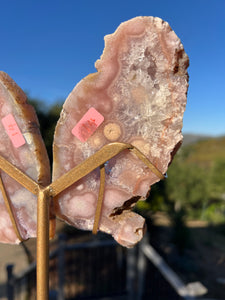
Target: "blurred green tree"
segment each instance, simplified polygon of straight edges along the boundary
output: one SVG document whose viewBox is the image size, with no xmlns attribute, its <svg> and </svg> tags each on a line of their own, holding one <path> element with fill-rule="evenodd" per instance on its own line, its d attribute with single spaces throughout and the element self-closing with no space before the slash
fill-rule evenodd
<svg viewBox="0 0 225 300">
<path fill-rule="evenodd" d="M 215 161 L 212 168 L 211 179 L 212 188 L 211 192 L 211 196 L 214 198 L 225 201 L 225 159 L 219 159 Z"/>
<path fill-rule="evenodd" d="M 174 207 L 174 211 L 178 211 L 182 209 L 185 209 L 187 213 L 195 215 L 196 210 L 203 209 L 201 208 L 207 206 L 209 199 L 210 192 L 209 189 L 210 188 L 209 181 L 209 174 L 202 168 L 195 164 L 191 164 L 186 162 L 182 160 L 178 157 L 178 158 L 174 160 L 173 165 L 169 168 L 168 173 L 168 177 L 166 181 L 166 193 L 168 197 L 169 202 L 173 203 Z"/>
</svg>

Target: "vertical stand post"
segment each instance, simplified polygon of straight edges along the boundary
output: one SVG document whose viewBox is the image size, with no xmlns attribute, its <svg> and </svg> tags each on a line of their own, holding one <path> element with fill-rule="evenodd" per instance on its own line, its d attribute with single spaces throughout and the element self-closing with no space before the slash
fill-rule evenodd
<svg viewBox="0 0 225 300">
<path fill-rule="evenodd" d="M 37 272 L 36 276 L 37 284 L 37 300 L 49 300 L 49 205 L 50 195 L 49 188 L 45 189 L 40 189 L 38 195 L 37 221 L 37 268 L 36 272 Z"/>
</svg>

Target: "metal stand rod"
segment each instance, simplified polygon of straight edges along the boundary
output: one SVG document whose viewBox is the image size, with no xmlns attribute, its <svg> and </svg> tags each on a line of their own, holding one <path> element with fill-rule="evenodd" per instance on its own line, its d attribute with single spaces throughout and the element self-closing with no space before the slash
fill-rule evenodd
<svg viewBox="0 0 225 300">
<path fill-rule="evenodd" d="M 36 272 L 37 290 L 37 300 L 49 300 L 49 205 L 50 195 L 49 188 L 45 189 L 40 189 L 38 195 L 37 221 L 37 268 Z"/>
</svg>

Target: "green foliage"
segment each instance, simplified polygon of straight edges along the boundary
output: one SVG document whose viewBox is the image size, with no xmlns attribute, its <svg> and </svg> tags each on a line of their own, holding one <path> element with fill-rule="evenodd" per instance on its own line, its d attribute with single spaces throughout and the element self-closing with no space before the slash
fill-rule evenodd
<svg viewBox="0 0 225 300">
<path fill-rule="evenodd" d="M 212 197 L 217 198 L 217 199 L 220 198 L 224 200 L 225 200 L 225 159 L 218 159 L 214 161 L 211 174 L 212 193 Z"/>
<path fill-rule="evenodd" d="M 151 194 L 152 212 L 157 209 L 166 211 L 171 217 L 174 211 L 178 213 L 182 210 L 184 210 L 186 215 L 189 219 L 203 219 L 207 221 L 216 223 L 225 221 L 225 137 L 216 139 L 216 138 L 203 141 L 181 148 L 177 154 L 168 170 L 168 177 L 165 181 L 164 185 L 160 185 L 164 190 L 160 192 L 163 197 L 163 203 L 158 200 L 159 194 L 154 192 Z"/>
<path fill-rule="evenodd" d="M 204 220 L 205 220 L 213 224 L 222 223 L 224 223 L 225 219 L 225 203 L 221 202 L 214 202 L 216 203 L 211 203 L 203 210 L 202 211 L 201 219 Z"/>
<path fill-rule="evenodd" d="M 149 211 L 151 208 L 151 206 L 149 202 L 145 201 L 138 201 L 135 207 L 136 210 L 139 211 L 143 211 L 141 212 L 145 211 Z"/>
<path fill-rule="evenodd" d="M 193 164 L 189 164 L 186 162 L 179 159 L 179 156 L 174 162 L 174 164 L 169 168 L 168 173 L 168 177 L 166 183 L 166 192 L 170 201 L 174 203 L 175 210 L 179 210 L 181 208 L 185 208 L 186 211 L 191 211 L 192 209 L 196 209 L 201 208 L 204 204 L 208 202 L 209 199 L 208 180 L 209 182 L 208 173 L 198 166 Z"/>
</svg>

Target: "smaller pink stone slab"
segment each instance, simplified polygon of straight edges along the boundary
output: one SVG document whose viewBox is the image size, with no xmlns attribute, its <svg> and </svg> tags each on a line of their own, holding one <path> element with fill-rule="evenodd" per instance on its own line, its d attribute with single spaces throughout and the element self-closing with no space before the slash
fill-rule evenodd
<svg viewBox="0 0 225 300">
<path fill-rule="evenodd" d="M 90 108 L 76 125 L 72 130 L 72 134 L 78 138 L 81 142 L 86 142 L 88 139 L 96 130 L 102 123 L 104 120 L 104 118 L 94 107 Z"/>
<path fill-rule="evenodd" d="M 9 114 L 1 120 L 4 127 L 12 143 L 15 148 L 18 148 L 26 143 L 26 142 L 15 120 L 12 114 Z"/>
</svg>

